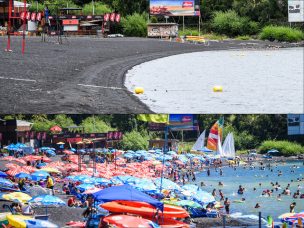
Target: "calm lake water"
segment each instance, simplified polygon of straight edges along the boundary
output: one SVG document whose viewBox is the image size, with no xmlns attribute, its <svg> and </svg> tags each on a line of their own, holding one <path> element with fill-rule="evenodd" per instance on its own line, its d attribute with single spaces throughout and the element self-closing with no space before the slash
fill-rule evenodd
<svg viewBox="0 0 304 228">
<path fill-rule="evenodd" d="M 289 48 L 291 49 L 269 50 L 241 50 L 211 51 L 192 53 L 172 56 L 155 60 L 138 65 L 128 71 L 125 84 L 128 89 L 133 92 L 136 87 L 143 87 L 146 92 L 142 95 L 138 95 L 139 99 L 150 107 L 151 110 L 157 113 L 248 113 L 303 113 L 304 108 L 303 101 L 303 48 Z M 212 88 L 217 85 L 223 86 L 223 92 L 215 93 Z"/>
<path fill-rule="evenodd" d="M 290 183 L 290 189 L 292 194 L 298 189 L 298 185 L 302 186 L 299 192 L 304 193 L 304 181 L 296 182 L 297 178 L 302 178 L 304 174 L 304 167 L 302 162 L 288 162 L 284 164 L 278 163 L 277 167 L 272 163 L 273 171 L 272 173 L 269 169 L 263 170 L 259 170 L 258 168 L 252 169 L 239 167 L 235 170 L 232 168 L 227 167 L 223 168 L 223 176 L 219 176 L 219 172 L 215 172 L 213 168 L 211 171 L 211 176 L 207 177 L 206 172 L 197 174 L 198 186 L 202 180 L 207 186 L 202 188 L 210 192 L 214 189 L 222 189 L 225 196 L 229 198 L 231 202 L 231 213 L 240 212 L 246 215 L 253 214 L 257 215 L 260 210 L 262 213 L 262 217 L 266 217 L 270 214 L 275 220 L 280 215 L 289 211 L 289 204 L 295 201 L 297 205 L 294 211 L 299 212 L 304 211 L 304 199 L 294 199 L 290 196 L 282 195 L 282 200 L 278 201 L 276 197 Z M 272 189 L 270 182 L 277 182 L 281 185 L 282 189 L 274 192 L 271 198 L 260 195 L 264 189 Z M 243 195 L 237 194 L 238 186 L 241 185 L 247 189 Z M 239 200 L 243 197 L 246 199 L 244 203 L 234 203 L 233 200 Z M 258 203 L 262 206 L 258 209 L 255 209 L 254 207 Z M 223 187 L 218 186 L 219 181 L 224 183 Z M 283 174 L 282 176 L 278 176 L 278 171 L 281 170 Z M 253 187 L 257 187 L 257 191 L 253 191 Z M 294 164 L 297 168 L 291 168 Z M 259 183 L 262 183 L 261 187 L 259 187 Z M 217 200 L 219 200 L 220 196 L 217 196 Z M 294 183 L 290 181 L 294 179 Z M 293 169 L 294 173 L 291 172 Z"/>
</svg>

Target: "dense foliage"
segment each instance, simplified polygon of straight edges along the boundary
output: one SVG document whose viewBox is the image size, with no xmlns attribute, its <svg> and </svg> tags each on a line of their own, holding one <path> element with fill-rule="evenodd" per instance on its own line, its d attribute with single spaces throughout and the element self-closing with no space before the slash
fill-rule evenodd
<svg viewBox="0 0 304 228">
<path fill-rule="evenodd" d="M 66 115 L 61 114 L 57 115 L 8 115 L 0 116 L 1 119 L 12 119 L 14 118 L 27 120 L 33 123 L 33 130 L 38 131 L 48 131 L 52 126 L 57 125 L 63 128 L 77 125 L 83 127 L 85 133 L 101 132 L 105 132 L 114 130 L 118 130 L 124 132 L 124 139 L 121 146 L 128 149 L 132 149 L 147 148 L 148 144 L 147 140 L 150 138 L 164 138 L 164 132 L 151 132 L 147 133 L 148 127 L 147 123 L 137 120 L 136 115 L 85 115 Z M 234 134 L 236 150 L 244 150 L 257 148 L 265 141 L 270 140 L 287 141 L 295 140 L 295 138 L 289 138 L 287 134 L 286 115 L 224 115 L 224 138 L 230 131 Z M 220 115 L 197 115 L 200 131 L 206 130 L 208 136 L 209 130 L 215 122 L 219 119 Z M 170 132 L 170 138 L 181 139 L 183 138 L 185 142 L 194 142 L 198 136 L 198 132 L 194 131 L 186 131 L 182 132 Z M 274 145 L 265 144 L 267 147 L 261 147 L 262 152 L 273 148 L 280 150 L 282 144 Z M 185 149 L 190 150 L 194 143 L 186 143 Z M 297 138 L 298 142 L 303 144 L 303 138 Z"/>
<path fill-rule="evenodd" d="M 149 137 L 147 133 L 148 132 L 142 132 L 132 131 L 125 134 L 121 143 L 121 148 L 124 148 L 124 150 L 134 150 L 143 149 L 147 150 L 148 148 L 148 143 Z"/>
<path fill-rule="evenodd" d="M 124 32 L 124 34 L 128 36 L 145 37 L 147 34 L 147 14 L 142 14 L 134 13 L 134 14 L 126 16 L 126 17 L 122 19 L 122 25 Z"/>
<path fill-rule="evenodd" d="M 265 27 L 264 27 L 260 35 L 260 39 L 274 41 L 272 40 L 291 42 L 295 42 L 300 41 L 304 39 L 304 33 L 300 30 L 293 28 L 286 27 L 280 26 L 267 26 Z"/>
<path fill-rule="evenodd" d="M 288 0 L 226 0 L 224 1 L 200 0 L 200 7 L 203 23 L 201 30 L 205 33 L 210 33 L 215 32 L 222 35 L 225 34 L 232 37 L 239 36 L 239 39 L 248 39 L 248 35 L 256 35 L 259 29 L 269 25 L 283 25 L 287 26 L 288 6 Z M 120 32 L 124 31 L 125 35 L 130 36 L 146 36 L 146 24 L 148 20 L 149 4 L 149 0 L 93 0 L 68 0 L 64 1 L 60 0 L 28 0 L 31 5 L 31 11 L 42 10 L 46 4 L 52 13 L 59 13 L 58 9 L 66 7 L 79 7 L 83 9 L 81 13 L 85 15 L 91 15 L 93 10 L 93 3 L 95 10 L 95 14 L 102 14 L 106 12 L 120 12 L 122 16 L 122 22 L 123 28 L 116 25 L 115 32 Z M 187 27 L 196 27 L 196 31 L 192 30 L 185 30 L 184 34 L 198 35 L 197 22 L 197 17 L 185 17 L 185 23 Z M 299 40 L 300 36 L 293 32 L 288 31 L 284 39 L 280 39 L 280 34 L 277 40 L 292 41 Z M 164 22 L 164 17 L 160 16 L 156 17 L 151 17 L 151 22 Z M 170 17 L 168 21 L 173 22 L 182 23 L 181 17 Z M 264 32 L 261 36 L 268 40 L 269 35 Z"/>
<path fill-rule="evenodd" d="M 303 154 L 304 152 L 304 147 L 299 144 L 293 142 L 285 141 L 281 141 L 267 140 L 269 141 L 264 141 L 259 148 L 259 149 L 262 153 L 266 153 L 269 150 L 274 149 L 278 150 L 280 155 L 286 156 L 290 156 L 294 155 Z"/>
<path fill-rule="evenodd" d="M 240 35 L 250 35 L 255 34 L 257 33 L 259 28 L 257 23 L 253 21 L 252 21 L 247 17 L 242 17 L 238 15 L 235 11 L 231 10 L 230 10 L 226 12 L 219 11 L 214 13 L 214 16 L 212 20 L 212 26 L 215 32 L 219 34 L 224 34 L 233 37 Z"/>
</svg>

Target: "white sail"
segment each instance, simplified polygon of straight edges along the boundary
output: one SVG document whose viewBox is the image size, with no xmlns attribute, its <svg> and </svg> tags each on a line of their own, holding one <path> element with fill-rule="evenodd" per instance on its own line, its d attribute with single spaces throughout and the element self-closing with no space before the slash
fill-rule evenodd
<svg viewBox="0 0 304 228">
<path fill-rule="evenodd" d="M 205 135 L 205 129 L 198 138 L 192 148 L 193 151 L 203 151 L 204 147 Z"/>
<path fill-rule="evenodd" d="M 217 148 L 217 152 L 221 157 L 223 154 L 222 145 L 221 144 L 221 140 L 219 136 L 218 139 Z"/>
<path fill-rule="evenodd" d="M 233 158 L 235 158 L 235 150 L 233 134 L 231 133 L 229 133 L 226 138 L 224 142 L 222 150 L 223 150 L 223 153 L 222 153 L 224 157 Z"/>
</svg>

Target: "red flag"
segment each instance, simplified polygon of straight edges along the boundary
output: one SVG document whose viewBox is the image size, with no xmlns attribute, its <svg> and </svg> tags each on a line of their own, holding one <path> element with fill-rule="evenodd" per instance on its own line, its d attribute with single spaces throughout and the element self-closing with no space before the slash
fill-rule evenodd
<svg viewBox="0 0 304 228">
<path fill-rule="evenodd" d="M 114 22 L 115 20 L 115 16 L 116 14 L 115 13 L 111 13 L 110 17 L 110 21 Z"/>
<path fill-rule="evenodd" d="M 37 21 L 41 21 L 42 17 L 42 13 L 40 12 L 37 13 L 37 18 L 36 16 Z"/>
<path fill-rule="evenodd" d="M 31 21 L 35 21 L 36 19 L 36 13 L 34 11 L 31 15 Z"/>
<path fill-rule="evenodd" d="M 24 11 L 20 13 L 20 18 L 21 20 L 25 20 L 26 14 L 26 12 Z"/>
<path fill-rule="evenodd" d="M 116 14 L 115 20 L 118 24 L 119 23 L 121 18 L 120 14 Z"/>
<path fill-rule="evenodd" d="M 27 12 L 26 15 L 26 19 L 29 20 L 31 19 L 31 12 Z"/>
<path fill-rule="evenodd" d="M 104 21 L 107 21 L 105 22 L 109 21 L 110 14 L 108 13 L 107 12 L 104 16 Z"/>
</svg>

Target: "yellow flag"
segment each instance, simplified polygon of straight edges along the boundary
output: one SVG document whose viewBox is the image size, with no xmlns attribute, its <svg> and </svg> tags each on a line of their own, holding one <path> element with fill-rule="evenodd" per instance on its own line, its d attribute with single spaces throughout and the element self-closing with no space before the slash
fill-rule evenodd
<svg viewBox="0 0 304 228">
<path fill-rule="evenodd" d="M 137 119 L 143 121 L 148 122 L 159 123 L 163 123 L 168 124 L 169 122 L 169 114 L 139 114 L 138 116 L 137 114 Z"/>
</svg>

